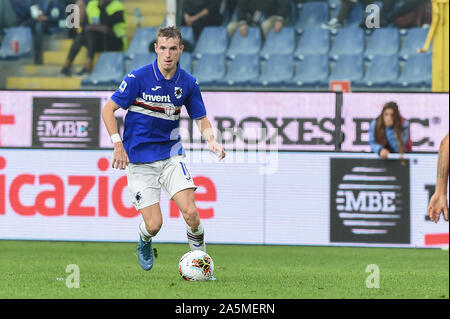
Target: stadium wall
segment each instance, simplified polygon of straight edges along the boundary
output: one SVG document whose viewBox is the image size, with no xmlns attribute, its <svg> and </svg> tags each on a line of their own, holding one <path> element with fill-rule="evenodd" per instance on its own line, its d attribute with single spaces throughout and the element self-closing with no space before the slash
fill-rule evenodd
<svg viewBox="0 0 450 319">
<path fill-rule="evenodd" d="M 217 163 L 207 150 L 192 124 L 184 113 L 181 132 L 194 181 L 199 187 L 196 196 L 200 214 L 204 221 L 207 241 L 213 243 L 314 245 L 348 245 L 414 247 L 437 247 L 448 242 L 448 222 L 431 223 L 426 215 L 427 202 L 434 190 L 437 155 L 440 140 L 448 130 L 448 94 L 414 93 L 390 94 L 354 93 L 344 94 L 342 113 L 336 114 L 336 95 L 332 93 L 265 93 L 239 92 L 232 93 L 204 92 L 204 99 L 208 109 L 208 116 L 221 134 L 228 152 L 226 161 Z M 100 118 L 100 110 L 112 92 L 37 92 L 1 91 L 0 96 L 0 228 L 0 239 L 107 241 L 136 241 L 139 214 L 131 205 L 127 192 L 125 172 L 111 169 L 112 152 L 109 138 Z M 368 152 L 367 139 L 368 120 L 379 114 L 382 104 L 388 100 L 397 100 L 404 116 L 410 120 L 415 153 L 407 154 L 404 161 L 394 157 L 384 162 Z M 174 204 L 163 193 L 161 201 L 165 224 L 154 242 L 185 242 L 185 228 L 181 215 Z M 334 143 L 335 135 L 334 124 L 337 118 L 341 118 L 342 143 Z M 123 126 L 123 112 L 118 115 L 119 124 Z M 336 144 L 346 152 L 335 152 Z"/>
</svg>

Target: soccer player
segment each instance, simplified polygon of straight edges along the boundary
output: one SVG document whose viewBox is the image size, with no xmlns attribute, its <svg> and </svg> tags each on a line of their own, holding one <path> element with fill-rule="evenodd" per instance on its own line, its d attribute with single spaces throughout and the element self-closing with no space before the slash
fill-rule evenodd
<svg viewBox="0 0 450 319">
<path fill-rule="evenodd" d="M 440 146 L 438 158 L 437 171 L 437 175 L 436 186 L 435 191 L 430 200 L 427 211 L 428 215 L 433 222 L 437 223 L 439 220 L 442 212 L 446 221 L 448 221 L 448 212 L 447 191 L 447 187 L 449 176 L 449 133 L 442 139 Z"/>
<path fill-rule="evenodd" d="M 152 63 L 137 69 L 128 74 L 103 108 L 102 118 L 114 144 L 112 168 L 126 169 L 129 194 L 136 209 L 140 211 L 143 221 L 139 226 L 138 260 L 142 268 L 147 271 L 153 267 L 152 239 L 162 227 L 162 216 L 159 203 L 161 187 L 165 190 L 181 211 L 187 226 L 187 237 L 191 250 L 199 249 L 205 251 L 204 230 L 194 200 L 195 186 L 188 168 L 178 132 L 181 107 L 185 106 L 190 118 L 194 120 L 208 143 L 209 149 L 217 155 L 220 161 L 226 155 L 224 149 L 215 139 L 210 122 L 206 116 L 206 111 L 198 84 L 194 77 L 181 68 L 178 61 L 183 49 L 181 32 L 175 26 L 158 29 L 155 50 L 158 58 Z M 114 114 L 119 107 L 128 110 L 124 124 L 123 143 L 119 134 Z"/>
</svg>

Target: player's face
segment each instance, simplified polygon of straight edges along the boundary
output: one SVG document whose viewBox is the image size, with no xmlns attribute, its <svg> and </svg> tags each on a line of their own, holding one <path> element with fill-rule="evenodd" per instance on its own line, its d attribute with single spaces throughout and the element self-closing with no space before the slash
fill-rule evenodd
<svg viewBox="0 0 450 319">
<path fill-rule="evenodd" d="M 383 117 L 384 123 L 386 127 L 392 127 L 394 124 L 394 111 L 391 109 L 387 108 L 383 113 Z"/>
<path fill-rule="evenodd" d="M 169 72 L 175 68 L 179 59 L 179 57 L 183 50 L 184 46 L 180 44 L 180 40 L 177 38 L 170 38 L 158 37 L 157 41 L 155 45 L 155 51 L 157 55 L 158 64 L 164 71 Z"/>
</svg>

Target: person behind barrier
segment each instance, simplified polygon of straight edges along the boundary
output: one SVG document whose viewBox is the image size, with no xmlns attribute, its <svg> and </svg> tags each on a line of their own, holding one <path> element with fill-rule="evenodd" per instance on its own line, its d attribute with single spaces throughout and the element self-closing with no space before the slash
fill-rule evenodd
<svg viewBox="0 0 450 319">
<path fill-rule="evenodd" d="M 403 154 L 412 150 L 412 143 L 410 139 L 409 121 L 408 121 L 401 116 L 398 106 L 395 102 L 387 102 L 384 106 L 380 115 L 376 119 L 371 122 L 369 132 L 369 142 L 372 152 L 376 153 L 383 159 L 387 159 L 390 153 L 398 153 Z"/>
</svg>

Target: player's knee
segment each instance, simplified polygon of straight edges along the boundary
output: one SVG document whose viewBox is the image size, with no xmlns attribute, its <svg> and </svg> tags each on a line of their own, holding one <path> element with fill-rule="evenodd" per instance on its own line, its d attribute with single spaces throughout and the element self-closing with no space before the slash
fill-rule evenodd
<svg viewBox="0 0 450 319">
<path fill-rule="evenodd" d="M 162 226 L 162 220 L 156 220 L 146 219 L 145 222 L 146 228 L 150 235 L 154 236 L 158 233 Z"/>
<path fill-rule="evenodd" d="M 153 236 L 155 236 L 160 230 L 162 226 L 162 221 L 160 222 L 154 222 L 147 226 L 148 232 Z"/>
</svg>

